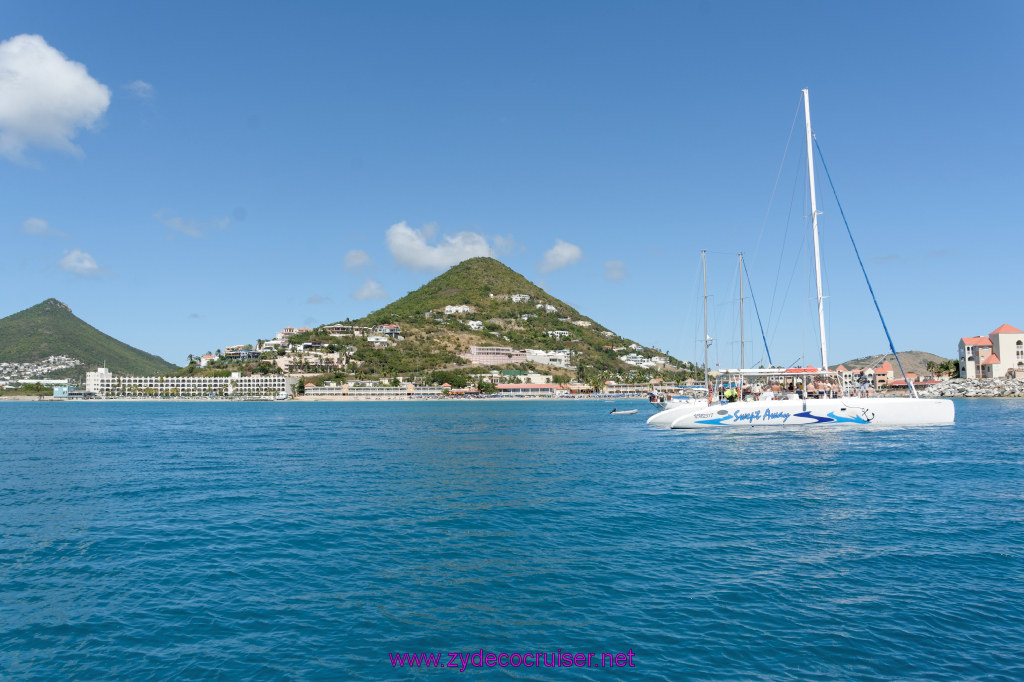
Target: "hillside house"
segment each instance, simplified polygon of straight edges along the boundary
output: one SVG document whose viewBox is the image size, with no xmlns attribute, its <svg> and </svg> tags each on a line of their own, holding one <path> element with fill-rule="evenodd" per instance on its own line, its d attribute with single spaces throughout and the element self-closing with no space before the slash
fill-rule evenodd
<svg viewBox="0 0 1024 682">
<path fill-rule="evenodd" d="M 396 324 L 381 324 L 372 328 L 372 332 L 375 334 L 380 335 L 394 339 L 401 339 L 401 327 Z"/>
<path fill-rule="evenodd" d="M 626 364 L 643 368 L 649 368 L 654 367 L 655 363 L 651 360 L 637 353 L 630 353 L 619 358 Z"/>
</svg>

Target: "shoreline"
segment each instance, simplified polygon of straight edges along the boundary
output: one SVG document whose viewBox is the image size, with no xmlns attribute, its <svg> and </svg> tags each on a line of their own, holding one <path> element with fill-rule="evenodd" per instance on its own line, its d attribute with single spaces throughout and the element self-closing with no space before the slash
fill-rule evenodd
<svg viewBox="0 0 1024 682">
<path fill-rule="evenodd" d="M 485 396 L 423 396 L 409 395 L 387 396 L 364 396 L 340 395 L 314 396 L 296 395 L 283 400 L 264 397 L 145 397 L 81 398 L 55 397 L 47 395 L 22 395 L 0 396 L 0 402 L 172 402 L 180 403 L 271 402 L 442 402 L 446 403 L 540 401 L 647 401 L 647 397 L 642 395 L 616 394 L 554 395 L 506 395 L 492 394 Z M 951 379 L 936 385 L 927 386 L 919 390 L 920 398 L 1024 398 L 1024 379 Z M 906 394 L 903 389 L 879 392 L 878 397 L 893 397 Z"/>
<path fill-rule="evenodd" d="M 537 396 L 506 396 L 482 398 L 422 397 L 403 396 L 399 397 L 383 396 L 364 397 L 352 396 L 327 396 L 309 397 L 297 396 L 283 400 L 256 398 L 130 398 L 123 397 L 113 398 L 57 398 L 50 396 L 0 396 L 0 401 L 24 402 L 81 403 L 140 402 L 163 403 L 236 403 L 240 402 L 259 403 L 291 403 L 344 402 L 433 402 L 456 403 L 505 402 L 563 401 L 619 401 L 623 400 L 648 402 L 647 398 L 642 396 L 602 396 L 579 397 Z"/>
</svg>

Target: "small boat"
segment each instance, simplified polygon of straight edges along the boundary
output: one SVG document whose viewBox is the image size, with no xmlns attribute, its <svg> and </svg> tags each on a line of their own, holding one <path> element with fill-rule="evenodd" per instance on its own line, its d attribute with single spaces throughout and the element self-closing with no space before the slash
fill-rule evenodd
<svg viewBox="0 0 1024 682">
<path fill-rule="evenodd" d="M 635 414 L 639 411 L 636 409 L 624 411 L 620 411 L 616 408 L 611 411 L 610 415 L 630 415 Z"/>
</svg>

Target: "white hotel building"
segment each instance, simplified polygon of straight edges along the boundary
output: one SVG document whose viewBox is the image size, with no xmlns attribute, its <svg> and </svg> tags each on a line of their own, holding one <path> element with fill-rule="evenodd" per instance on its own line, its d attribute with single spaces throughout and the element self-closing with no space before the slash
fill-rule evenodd
<svg viewBox="0 0 1024 682">
<path fill-rule="evenodd" d="M 1024 332 L 1008 324 L 1004 324 L 985 337 L 963 337 L 958 344 L 958 352 L 960 368 L 960 378 L 999 378 L 1024 376 Z"/>
<path fill-rule="evenodd" d="M 509 347 L 487 346 L 472 346 L 469 353 L 460 356 L 474 364 L 485 365 L 492 365 L 515 364 L 522 363 L 527 361 L 527 355 L 525 351 L 513 349 Z"/>
<path fill-rule="evenodd" d="M 273 398 L 292 395 L 298 378 L 276 374 L 243 376 L 237 371 L 226 377 L 173 376 L 151 377 L 116 376 L 106 368 L 100 368 L 86 374 L 86 391 L 102 398 L 147 397 L 202 398 L 211 396 L 229 398 Z"/>
</svg>

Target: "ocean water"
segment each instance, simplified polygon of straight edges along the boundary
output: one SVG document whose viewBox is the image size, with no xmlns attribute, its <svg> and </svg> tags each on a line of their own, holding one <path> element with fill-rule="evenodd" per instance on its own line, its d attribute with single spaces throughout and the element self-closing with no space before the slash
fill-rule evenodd
<svg viewBox="0 0 1024 682">
<path fill-rule="evenodd" d="M 11 679 L 340 680 L 415 679 L 1024 679 L 1024 400 L 958 401 L 956 426 L 921 429 L 798 429 L 767 432 L 682 433 L 652 430 L 643 423 L 650 407 L 619 402 L 439 403 L 0 403 L 0 677 Z M 396 663 L 395 654 L 441 653 L 444 667 L 453 662 L 448 652 L 478 653 L 479 666 L 437 668 Z M 591 653 L 594 666 L 527 667 L 523 653 L 539 653 L 544 662 L 563 662 L 568 654 Z M 608 417 L 611 407 L 639 407 L 639 415 Z M 506 654 L 505 665 L 486 666 L 487 653 Z"/>
</svg>

